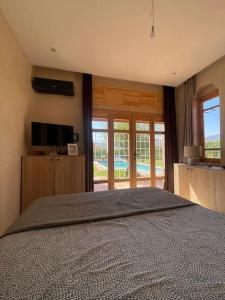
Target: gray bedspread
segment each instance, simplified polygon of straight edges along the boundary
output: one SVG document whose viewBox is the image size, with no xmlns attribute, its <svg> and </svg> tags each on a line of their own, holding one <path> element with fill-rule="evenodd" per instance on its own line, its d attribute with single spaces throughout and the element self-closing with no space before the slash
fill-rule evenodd
<svg viewBox="0 0 225 300">
<path fill-rule="evenodd" d="M 13 226 L 5 237 L 0 240 L 0 299 L 225 299 L 225 216 L 200 207 L 173 195 L 156 189 L 142 189 L 138 190 L 82 194 L 41 199 L 36 201 Z M 121 204 L 123 198 L 127 205 Z M 34 217 L 33 224 L 31 218 L 32 214 Z M 95 204 L 91 207 L 92 199 Z M 136 207 L 132 202 L 137 202 Z M 45 218 L 48 213 L 50 218 Z M 165 202 L 163 207 L 163 197 Z"/>
<path fill-rule="evenodd" d="M 25 231 L 60 226 L 64 226 L 74 224 L 79 224 L 85 222 L 96 221 L 129 216 L 137 214 L 170 209 L 193 205 L 193 203 L 187 200 L 181 198 L 171 193 L 155 188 L 141 188 L 137 189 L 112 190 L 106 192 L 90 193 L 84 193 L 42 198 L 34 202 L 13 225 L 6 233 L 5 235 Z"/>
</svg>

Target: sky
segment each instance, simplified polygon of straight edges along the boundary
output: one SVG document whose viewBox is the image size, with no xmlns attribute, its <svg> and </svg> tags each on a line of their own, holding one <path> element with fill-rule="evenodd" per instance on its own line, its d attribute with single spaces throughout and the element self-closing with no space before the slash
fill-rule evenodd
<svg viewBox="0 0 225 300">
<path fill-rule="evenodd" d="M 204 126 L 205 136 L 207 137 L 215 135 L 220 135 L 220 110 L 221 109 L 217 108 L 216 109 L 208 111 L 204 113 Z M 219 97 L 217 97 L 204 103 L 204 109 L 217 105 L 221 102 L 219 102 Z"/>
</svg>

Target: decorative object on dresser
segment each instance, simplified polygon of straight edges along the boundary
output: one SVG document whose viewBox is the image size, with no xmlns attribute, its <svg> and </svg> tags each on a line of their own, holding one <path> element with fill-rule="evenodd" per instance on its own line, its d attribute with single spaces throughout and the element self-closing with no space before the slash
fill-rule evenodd
<svg viewBox="0 0 225 300">
<path fill-rule="evenodd" d="M 191 201 L 213 210 L 223 213 L 225 213 L 225 203 L 224 199 L 225 191 L 225 171 L 223 166 L 210 167 L 207 165 L 198 165 L 190 166 L 186 164 L 174 164 L 174 184 L 175 193 L 180 196 Z"/>
<path fill-rule="evenodd" d="M 195 145 L 191 146 L 184 146 L 184 158 L 187 158 L 187 163 L 191 165 L 192 165 L 196 164 L 199 160 L 200 156 L 200 151 L 199 146 Z"/>
<path fill-rule="evenodd" d="M 78 148 L 77 144 L 67 144 L 68 150 L 68 155 L 78 155 Z"/>
<path fill-rule="evenodd" d="M 45 196 L 49 196 L 61 194 L 66 194 L 84 192 L 85 190 L 85 155 L 67 156 L 51 156 L 43 155 L 41 156 L 26 156 L 22 157 L 22 199 L 21 210 L 23 210 L 37 198 Z"/>
</svg>

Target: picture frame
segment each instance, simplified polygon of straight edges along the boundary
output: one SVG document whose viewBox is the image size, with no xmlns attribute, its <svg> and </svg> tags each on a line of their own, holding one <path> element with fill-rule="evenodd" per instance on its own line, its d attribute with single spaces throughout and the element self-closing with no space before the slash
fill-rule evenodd
<svg viewBox="0 0 225 300">
<path fill-rule="evenodd" d="M 78 148 L 77 144 L 67 144 L 68 151 L 68 155 L 78 155 Z"/>
</svg>

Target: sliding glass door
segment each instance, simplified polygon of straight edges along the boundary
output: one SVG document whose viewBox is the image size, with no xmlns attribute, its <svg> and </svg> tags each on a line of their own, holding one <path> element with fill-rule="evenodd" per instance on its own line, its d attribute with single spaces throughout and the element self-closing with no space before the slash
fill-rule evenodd
<svg viewBox="0 0 225 300">
<path fill-rule="evenodd" d="M 163 188 L 164 184 L 165 168 L 165 151 L 164 122 L 155 122 L 147 118 L 140 118 L 130 115 L 121 117 L 121 115 L 112 114 L 106 118 L 95 118 L 92 123 L 93 129 L 94 168 L 94 184 L 95 191 L 114 189 L 120 189 L 134 187 L 146 187 L 155 186 Z"/>
</svg>

